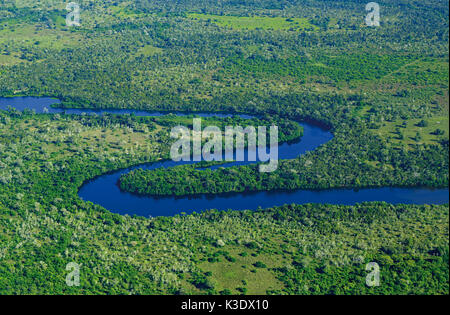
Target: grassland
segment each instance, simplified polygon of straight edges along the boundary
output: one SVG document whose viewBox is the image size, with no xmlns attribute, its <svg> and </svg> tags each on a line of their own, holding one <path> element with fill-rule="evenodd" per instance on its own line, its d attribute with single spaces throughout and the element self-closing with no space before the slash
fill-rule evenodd
<svg viewBox="0 0 450 315">
<path fill-rule="evenodd" d="M 383 122 L 381 128 L 372 130 L 377 134 L 388 140 L 395 146 L 400 144 L 404 145 L 421 144 L 436 144 L 443 139 L 449 139 L 449 116 L 436 116 L 424 120 L 427 126 L 421 127 L 419 122 L 423 119 L 412 119 L 405 121 Z M 443 134 L 434 134 L 437 129 L 442 130 Z M 418 140 L 417 137 L 418 133 L 420 136 Z"/>
<path fill-rule="evenodd" d="M 156 146 L 150 142 L 149 133 L 153 134 L 163 127 L 155 124 L 147 125 L 141 125 L 136 128 L 142 128 L 146 133 L 127 127 L 118 125 L 113 128 L 90 127 L 82 125 L 79 121 L 70 121 L 63 119 L 57 121 L 47 120 L 43 120 L 38 123 L 35 120 L 22 120 L 9 129 L 2 129 L 2 137 L 6 138 L 15 136 L 20 137 L 24 136 L 24 130 L 33 135 L 33 139 L 39 139 L 42 141 L 38 147 L 33 148 L 39 155 L 41 159 L 55 162 L 59 160 L 64 160 L 70 157 L 78 155 L 80 151 L 95 153 L 107 152 L 110 154 L 117 154 L 125 151 L 127 154 L 139 148 L 145 148 L 148 150 Z M 49 134 L 42 139 L 41 136 L 44 132 Z"/>
<path fill-rule="evenodd" d="M 9 54 L 0 54 L 0 66 L 10 66 L 21 63 L 21 62 L 25 62 L 25 60 L 18 58 L 20 57 L 16 54 L 13 55 Z"/>
<path fill-rule="evenodd" d="M 287 259 L 283 258 L 282 255 L 274 255 L 266 253 L 262 253 L 258 250 L 252 249 L 247 249 L 243 250 L 241 246 L 227 246 L 226 250 L 222 250 L 218 249 L 209 259 L 199 264 L 199 268 L 206 273 L 211 273 L 212 282 L 216 285 L 216 290 L 219 292 L 228 289 L 233 294 L 242 294 L 245 287 L 245 293 L 252 295 L 262 295 L 272 290 L 281 290 L 283 286 L 282 282 L 277 279 L 271 269 L 276 268 L 281 268 L 286 264 L 291 262 Z"/>
<path fill-rule="evenodd" d="M 207 14 L 189 13 L 188 17 L 195 20 L 205 21 L 209 21 L 223 27 L 230 28 L 234 30 L 253 30 L 257 29 L 272 30 L 293 30 L 297 31 L 302 30 L 316 30 L 317 26 L 311 24 L 307 18 L 288 18 L 278 17 L 256 16 L 249 17 L 231 16 L 224 16 Z"/>
<path fill-rule="evenodd" d="M 82 36 L 79 34 L 73 33 L 63 29 L 44 29 L 37 25 L 13 24 L 7 24 L 4 28 L 0 30 L 0 44 L 16 44 L 27 47 L 32 47 L 44 49 L 48 48 L 52 49 L 61 50 L 64 48 L 75 47 L 82 41 Z"/>
<path fill-rule="evenodd" d="M 108 8 L 110 13 L 115 17 L 120 18 L 136 18 L 141 16 L 144 14 L 135 12 L 134 11 L 126 8 L 127 3 L 122 3 L 122 4 L 115 6 L 111 6 Z"/>
<path fill-rule="evenodd" d="M 150 45 L 146 45 L 137 50 L 137 51 L 135 55 L 138 56 L 142 55 L 147 57 L 162 53 L 163 51 L 163 49 Z"/>
</svg>

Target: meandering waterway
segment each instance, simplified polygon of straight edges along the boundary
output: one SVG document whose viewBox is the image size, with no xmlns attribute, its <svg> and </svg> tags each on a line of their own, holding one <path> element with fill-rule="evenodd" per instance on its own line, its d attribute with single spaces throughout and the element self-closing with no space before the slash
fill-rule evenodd
<svg viewBox="0 0 450 315">
<path fill-rule="evenodd" d="M 368 201 L 382 201 L 395 204 L 445 204 L 449 202 L 449 188 L 443 189 L 415 188 L 375 188 L 354 190 L 354 189 L 304 190 L 236 193 L 221 195 L 207 195 L 184 197 L 144 197 L 121 191 L 116 183 L 121 175 L 138 168 L 148 169 L 165 168 L 181 164 L 186 162 L 163 161 L 154 163 L 140 165 L 103 175 L 84 183 L 79 191 L 79 195 L 82 199 L 98 204 L 115 213 L 146 216 L 169 216 L 182 213 L 200 212 L 209 209 L 225 210 L 230 209 L 236 210 L 265 208 L 294 203 L 298 204 L 313 203 L 340 204 L 350 205 Z M 53 98 L 22 97 L 14 98 L 0 98 L 0 110 L 5 110 L 10 106 L 19 110 L 31 109 L 38 113 L 96 114 L 100 115 L 105 113 L 120 114 L 133 114 L 137 116 L 160 116 L 166 113 L 125 109 L 119 110 L 62 109 L 50 106 L 60 102 Z M 333 136 L 329 131 L 310 123 L 303 122 L 299 124 L 305 129 L 301 141 L 293 143 L 284 143 L 279 146 L 279 159 L 291 159 L 313 150 L 331 140 Z M 225 114 L 195 113 L 200 116 L 214 116 L 225 117 L 230 115 Z M 226 165 L 235 165 L 248 164 L 248 162 L 235 162 Z M 252 118 L 248 115 L 239 115 L 244 118 Z M 182 113 L 175 113 L 179 115 L 187 115 Z"/>
</svg>

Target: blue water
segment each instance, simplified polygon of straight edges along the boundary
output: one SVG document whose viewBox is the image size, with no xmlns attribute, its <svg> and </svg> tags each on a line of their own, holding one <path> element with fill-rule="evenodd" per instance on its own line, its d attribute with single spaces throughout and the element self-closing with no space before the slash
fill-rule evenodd
<svg viewBox="0 0 450 315">
<path fill-rule="evenodd" d="M 129 109 L 89 109 L 67 108 L 69 109 L 54 107 L 51 106 L 56 106 L 61 103 L 59 100 L 48 97 L 22 97 L 4 98 L 0 97 L 0 110 L 8 110 L 9 107 L 22 111 L 25 109 L 29 109 L 37 113 L 63 114 L 88 115 L 117 114 L 133 114 L 136 116 L 160 116 L 167 115 L 167 112 L 148 111 Z M 236 116 L 232 114 L 220 113 L 195 113 L 196 116 L 205 117 L 212 117 L 214 116 L 222 118 Z M 175 115 L 181 116 L 192 115 L 193 113 L 174 112 Z M 254 116 L 243 114 L 239 114 L 240 117 L 247 119 L 253 118 Z"/>
<path fill-rule="evenodd" d="M 351 189 L 307 190 L 237 193 L 222 195 L 206 195 L 186 197 L 147 197 L 137 196 L 120 190 L 117 183 L 121 175 L 138 168 L 149 169 L 163 168 L 187 163 L 167 161 L 141 165 L 101 176 L 85 183 L 79 190 L 79 195 L 82 199 L 98 204 L 115 213 L 145 216 L 169 216 L 182 213 L 200 212 L 209 209 L 227 210 L 231 209 L 236 210 L 266 208 L 294 203 L 298 204 L 313 203 L 318 203 L 352 205 L 356 203 L 372 201 L 382 201 L 394 204 L 447 204 L 449 200 L 449 188 L 443 189 L 415 188 L 375 188 L 355 190 Z M 105 110 L 71 109 L 65 110 L 51 107 L 52 104 L 59 104 L 58 100 L 47 98 L 20 97 L 16 98 L 0 98 L 0 109 L 7 109 L 8 105 L 19 110 L 27 108 L 32 109 L 37 113 L 44 113 L 91 114 L 95 113 L 100 115 L 104 113 L 123 114 L 134 114 L 138 116 L 158 116 L 167 114 L 159 112 L 149 112 L 134 110 Z M 279 159 L 291 159 L 314 149 L 332 139 L 333 135 L 328 131 L 320 127 L 307 123 L 299 123 L 304 129 L 304 134 L 300 142 L 279 145 Z M 226 117 L 230 114 L 220 114 L 200 113 L 199 116 L 215 116 Z M 226 165 L 247 164 L 246 162 L 236 162 Z M 244 118 L 252 118 L 248 115 L 239 115 Z M 180 112 L 176 115 L 185 115 Z"/>
</svg>

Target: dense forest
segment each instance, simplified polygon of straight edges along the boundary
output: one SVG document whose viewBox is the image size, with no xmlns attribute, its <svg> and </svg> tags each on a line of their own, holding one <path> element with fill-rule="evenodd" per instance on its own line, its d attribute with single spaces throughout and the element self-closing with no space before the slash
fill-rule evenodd
<svg viewBox="0 0 450 315">
<path fill-rule="evenodd" d="M 364 24 L 366 2 L 361 0 L 246 1 L 178 0 L 74 0 L 82 7 L 80 27 L 67 27 L 65 5 L 62 1 L 0 0 L 0 97 L 48 96 L 60 99 L 64 108 L 126 108 L 167 111 L 249 114 L 254 119 L 207 117 L 204 125 L 279 125 L 279 141 L 301 140 L 302 130 L 296 122 L 306 121 L 322 125 L 333 133 L 333 140 L 295 159 L 281 161 L 274 173 L 259 173 L 256 164 L 205 170 L 202 163 L 148 171 L 137 169 L 122 176 L 119 184 L 123 190 L 142 195 L 188 195 L 246 191 L 378 187 L 448 187 L 449 165 L 448 3 L 440 0 L 381 0 L 381 27 L 369 27 Z M 137 117 L 133 115 L 88 115 L 44 114 L 0 108 L 0 294 L 449 294 L 449 205 L 391 205 L 380 201 L 344 207 L 324 204 L 288 205 L 254 211 L 217 211 L 213 202 L 209 211 L 156 218 L 119 215 L 77 196 L 83 183 L 108 172 L 169 158 L 171 144 L 170 129 L 179 124 L 191 127 L 193 116 Z M 366 264 L 373 261 L 380 265 L 381 286 L 366 287 Z M 66 265 L 73 261 L 81 265 L 80 286 L 66 286 Z"/>
<path fill-rule="evenodd" d="M 269 173 L 260 173 L 258 167 L 253 165 L 237 166 L 215 170 L 198 170 L 195 165 L 179 166 L 167 169 L 159 169 L 148 171 L 139 169 L 123 175 L 120 180 L 120 185 L 123 190 L 145 195 L 180 195 L 202 194 L 281 189 L 322 189 L 351 187 L 355 188 L 393 186 L 406 186 L 448 187 L 449 152 L 448 141 L 437 144 L 421 146 L 416 145 L 413 149 L 386 147 L 380 139 L 361 129 L 353 127 L 348 129 L 346 136 L 332 141 L 321 148 L 306 154 L 294 160 L 283 161 L 275 172 Z M 358 151 L 348 150 L 349 147 L 354 148 L 358 147 Z M 183 177 L 182 183 L 178 180 Z"/>
</svg>

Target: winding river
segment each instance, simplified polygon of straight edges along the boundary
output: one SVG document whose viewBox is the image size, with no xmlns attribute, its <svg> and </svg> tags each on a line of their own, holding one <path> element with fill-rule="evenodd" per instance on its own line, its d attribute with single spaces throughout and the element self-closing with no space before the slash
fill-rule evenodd
<svg viewBox="0 0 450 315">
<path fill-rule="evenodd" d="M 120 190 L 117 183 L 121 175 L 137 168 L 150 169 L 175 166 L 185 162 L 163 161 L 140 165 L 103 175 L 84 183 L 79 191 L 79 195 L 82 199 L 98 204 L 115 213 L 144 216 L 169 216 L 182 213 L 200 212 L 209 209 L 225 210 L 230 209 L 236 210 L 266 208 L 294 203 L 298 204 L 313 203 L 341 204 L 350 205 L 357 203 L 372 201 L 382 201 L 395 204 L 447 204 L 449 200 L 449 188 L 441 189 L 417 188 L 373 188 L 356 190 L 352 189 L 305 190 L 261 192 L 239 193 L 216 195 L 206 195 L 186 197 L 147 197 L 137 196 Z M 0 98 L 0 110 L 5 110 L 10 106 L 19 110 L 27 108 L 33 110 L 37 113 L 45 113 L 90 114 L 95 113 L 100 115 L 104 113 L 121 114 L 134 114 L 138 116 L 161 116 L 165 113 L 134 110 L 100 110 L 78 109 L 61 109 L 50 106 L 60 102 L 55 99 L 43 97 L 16 97 L 14 98 Z M 300 123 L 304 130 L 304 134 L 301 141 L 293 143 L 285 143 L 279 146 L 279 159 L 291 159 L 314 149 L 332 139 L 333 135 L 328 131 L 309 123 Z M 222 114 L 196 113 L 199 117 L 214 116 L 225 117 L 230 115 Z M 234 162 L 226 165 L 239 165 L 245 164 L 249 162 Z M 251 118 L 251 116 L 239 115 L 244 118 Z M 176 115 L 186 115 L 180 113 Z"/>
</svg>

